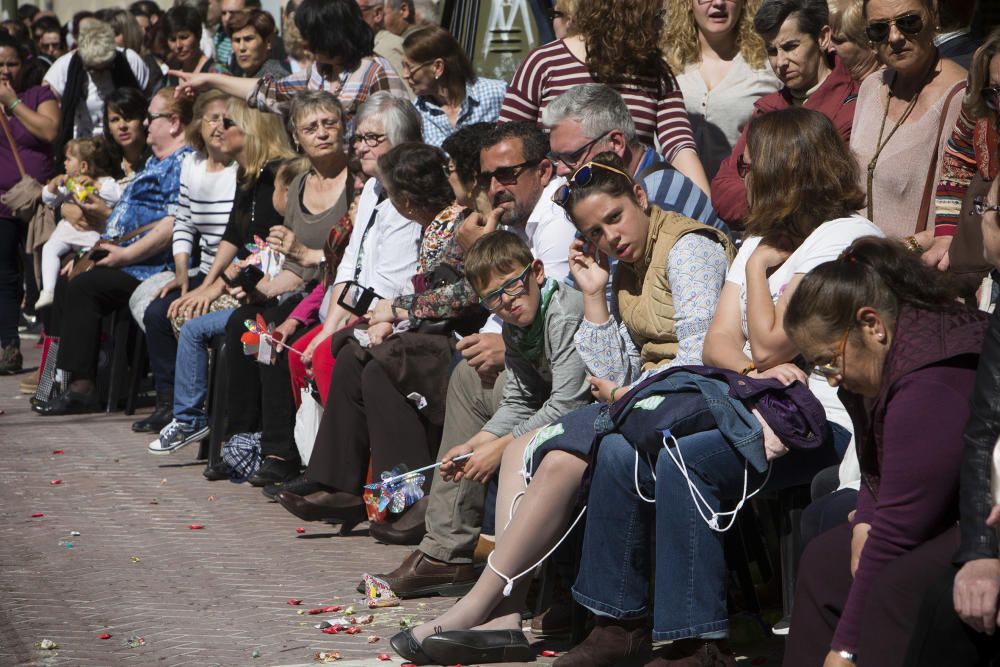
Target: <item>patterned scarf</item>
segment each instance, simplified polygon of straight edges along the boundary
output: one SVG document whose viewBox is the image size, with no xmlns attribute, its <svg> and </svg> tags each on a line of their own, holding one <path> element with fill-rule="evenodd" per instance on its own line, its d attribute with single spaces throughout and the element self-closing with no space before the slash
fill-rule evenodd
<svg viewBox="0 0 1000 667">
<path fill-rule="evenodd" d="M 545 316 L 553 294 L 559 289 L 559 282 L 551 278 L 546 278 L 545 282 L 541 287 L 541 295 L 538 313 L 530 326 L 526 328 L 510 326 L 510 337 L 514 346 L 522 356 L 533 364 L 537 365 L 542 361 L 545 326 Z"/>
</svg>

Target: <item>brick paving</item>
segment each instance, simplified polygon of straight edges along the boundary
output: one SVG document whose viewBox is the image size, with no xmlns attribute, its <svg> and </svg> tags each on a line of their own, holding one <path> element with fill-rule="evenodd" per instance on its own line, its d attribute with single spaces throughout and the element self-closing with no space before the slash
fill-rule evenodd
<svg viewBox="0 0 1000 667">
<path fill-rule="evenodd" d="M 375 622 L 358 635 L 325 635 L 313 626 L 326 616 L 298 615 L 297 611 L 324 605 L 358 603 L 360 597 L 354 589 L 362 572 L 390 571 L 405 557 L 408 548 L 375 544 L 363 523 L 348 536 L 340 536 L 332 525 L 301 522 L 248 485 L 204 481 L 193 445 L 169 457 L 153 457 L 144 450 L 151 437 L 132 433 L 128 427 L 135 418 L 121 414 L 44 418 L 34 414 L 16 386 L 24 376 L 0 377 L 0 447 L 4 461 L 0 469 L 0 665 L 104 666 L 119 665 L 309 665 L 318 651 L 338 651 L 344 667 L 375 664 L 378 653 L 392 654 L 392 664 L 401 664 L 387 644 L 405 614 L 417 621 L 428 619 L 455 602 L 447 597 L 405 602 L 401 608 L 374 610 Z M 27 368 L 38 364 L 39 353 L 27 338 L 22 343 Z M 40 650 L 35 644 L 45 639 L 57 642 L 58 650 Z M 146 644 L 132 648 L 126 641 L 141 636 Z M 302 607 L 288 606 L 288 598 L 302 598 Z M 189 524 L 204 525 L 202 530 L 189 530 Z"/>
</svg>

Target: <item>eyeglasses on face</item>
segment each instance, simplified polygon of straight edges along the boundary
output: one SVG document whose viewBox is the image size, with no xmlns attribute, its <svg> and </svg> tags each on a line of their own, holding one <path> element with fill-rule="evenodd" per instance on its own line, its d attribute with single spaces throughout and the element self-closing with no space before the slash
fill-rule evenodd
<svg viewBox="0 0 1000 667">
<path fill-rule="evenodd" d="M 751 168 L 751 163 L 747 162 L 744 158 L 743 154 L 740 154 L 737 158 L 737 162 L 736 166 L 738 175 L 741 179 L 745 179 L 750 172 Z"/>
<path fill-rule="evenodd" d="M 565 12 L 560 11 L 553 7 L 547 10 L 546 11 L 546 15 L 549 22 L 553 22 L 557 19 L 562 19 L 566 16 Z"/>
<path fill-rule="evenodd" d="M 433 62 L 433 60 L 421 63 L 415 66 L 411 65 L 409 62 L 403 61 L 402 64 L 402 73 L 404 77 L 412 76 L 420 70 Z"/>
<path fill-rule="evenodd" d="M 844 332 L 835 347 L 833 356 L 829 362 L 814 366 L 814 372 L 828 379 L 836 377 L 842 374 L 844 364 L 843 359 L 849 334 L 853 328 L 851 324 Z"/>
<path fill-rule="evenodd" d="M 552 201 L 560 206 L 565 207 L 574 188 L 587 186 L 593 178 L 594 171 L 594 167 L 610 172 L 618 174 L 624 177 L 632 184 L 632 178 L 622 171 L 611 166 L 598 162 L 590 161 L 578 168 L 568 180 L 568 182 L 556 190 L 552 197 Z"/>
<path fill-rule="evenodd" d="M 988 108 L 995 111 L 1000 109 L 1000 85 L 996 86 L 987 86 L 981 89 L 981 93 Z"/>
<path fill-rule="evenodd" d="M 889 38 L 890 32 L 893 25 L 903 34 L 910 37 L 914 36 L 922 32 L 924 25 L 923 18 L 918 14 L 906 14 L 895 18 L 869 22 L 866 27 L 866 34 L 868 38 L 872 43 L 877 44 L 884 42 Z"/>
<path fill-rule="evenodd" d="M 984 197 L 980 196 L 975 198 L 973 201 L 973 210 L 977 216 L 983 216 L 986 212 L 994 211 L 1000 213 L 1000 204 L 989 204 Z"/>
<path fill-rule="evenodd" d="M 521 174 L 528 168 L 538 165 L 542 161 L 538 160 L 532 160 L 513 165 L 500 167 L 490 172 L 480 172 L 477 176 L 476 181 L 478 186 L 483 189 L 488 189 L 494 178 L 502 185 L 512 185 L 516 184 Z"/>
<path fill-rule="evenodd" d="M 146 115 L 147 124 L 152 124 L 156 120 L 160 118 L 168 118 L 172 115 L 169 113 L 164 113 L 148 112 Z"/>
<path fill-rule="evenodd" d="M 554 163 L 558 162 L 563 164 L 570 169 L 575 169 L 579 163 L 591 148 L 598 142 L 604 139 L 612 131 L 608 131 L 593 139 L 574 151 L 561 153 L 555 152 L 550 152 L 547 157 Z"/>
<path fill-rule="evenodd" d="M 352 144 L 363 143 L 367 146 L 373 148 L 379 145 L 387 139 L 387 135 L 376 133 L 364 133 L 362 134 L 356 134 L 351 138 Z"/>
<path fill-rule="evenodd" d="M 526 294 L 528 290 L 528 276 L 532 266 L 530 262 L 520 274 L 504 282 L 500 287 L 481 296 L 480 301 L 483 307 L 492 312 L 500 310 L 503 305 L 503 296 L 506 295 L 511 298 L 515 298 Z"/>
<path fill-rule="evenodd" d="M 320 131 L 320 127 L 328 132 L 336 132 L 340 127 L 340 120 L 333 118 L 324 118 L 303 127 L 297 128 L 298 132 L 305 136 L 314 136 Z"/>
<path fill-rule="evenodd" d="M 238 126 L 236 122 L 232 119 L 228 117 L 223 117 L 221 122 L 224 130 L 229 130 L 233 128 L 237 128 Z"/>
</svg>

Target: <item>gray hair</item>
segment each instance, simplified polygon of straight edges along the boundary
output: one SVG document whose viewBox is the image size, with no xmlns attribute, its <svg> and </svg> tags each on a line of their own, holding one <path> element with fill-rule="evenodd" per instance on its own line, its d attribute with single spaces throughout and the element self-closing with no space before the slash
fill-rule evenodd
<svg viewBox="0 0 1000 667">
<path fill-rule="evenodd" d="M 92 25 L 80 31 L 78 43 L 78 52 L 85 67 L 92 68 L 99 68 L 105 66 L 113 60 L 116 52 L 115 33 L 111 25 L 96 20 Z"/>
<path fill-rule="evenodd" d="M 569 118 L 579 120 L 586 135 L 591 138 L 597 138 L 613 130 L 620 130 L 631 144 L 636 141 L 636 130 L 634 121 L 629 110 L 620 94 L 608 85 L 594 83 L 575 86 L 557 97 L 542 110 L 542 125 L 551 128 Z"/>
<path fill-rule="evenodd" d="M 326 90 L 308 90 L 297 93 L 292 99 L 289 114 L 289 129 L 293 134 L 300 119 L 308 113 L 316 111 L 327 111 L 335 113 L 343 126 L 343 113 L 342 106 L 336 96 Z"/>
<path fill-rule="evenodd" d="M 359 109 L 354 119 L 354 128 L 359 127 L 364 121 L 377 117 L 382 121 L 383 131 L 391 145 L 395 146 L 408 141 L 422 142 L 422 125 L 420 116 L 413 105 L 407 98 L 397 97 L 386 91 L 380 91 L 369 96 Z"/>
</svg>

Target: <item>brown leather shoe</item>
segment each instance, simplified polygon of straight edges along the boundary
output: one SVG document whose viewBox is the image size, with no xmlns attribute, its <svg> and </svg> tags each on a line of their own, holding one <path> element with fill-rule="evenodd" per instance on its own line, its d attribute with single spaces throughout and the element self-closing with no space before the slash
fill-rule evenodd
<svg viewBox="0 0 1000 667">
<path fill-rule="evenodd" d="M 546 608 L 531 619 L 530 630 L 534 637 L 553 637 L 567 635 L 571 629 L 571 600 L 567 601 L 554 601 Z"/>
<path fill-rule="evenodd" d="M 609 667 L 625 660 L 631 660 L 649 655 L 651 648 L 651 633 L 646 618 L 624 621 L 600 616 L 595 618 L 595 626 L 586 639 L 567 653 L 561 656 L 553 663 L 553 667 Z"/>
<path fill-rule="evenodd" d="M 477 578 L 476 569 L 470 564 L 449 564 L 426 555 L 418 549 L 413 551 L 396 570 L 390 573 L 376 576 L 386 581 L 398 597 L 405 599 L 435 596 L 454 596 L 463 595 L 471 589 Z"/>
<path fill-rule="evenodd" d="M 307 521 L 320 521 L 325 520 L 338 521 L 355 525 L 366 517 L 361 498 L 342 492 L 319 491 L 305 496 L 301 496 L 282 490 L 277 496 L 278 501 L 283 507 L 296 516 Z"/>
<path fill-rule="evenodd" d="M 694 638 L 676 641 L 656 649 L 651 660 L 644 667 L 736 667 L 737 663 L 733 654 L 725 640 L 704 640 Z"/>
<path fill-rule="evenodd" d="M 473 556 L 473 564 L 480 566 L 485 566 L 489 556 L 495 548 L 495 541 L 493 540 L 487 539 L 481 535 L 478 539 Z"/>
</svg>

